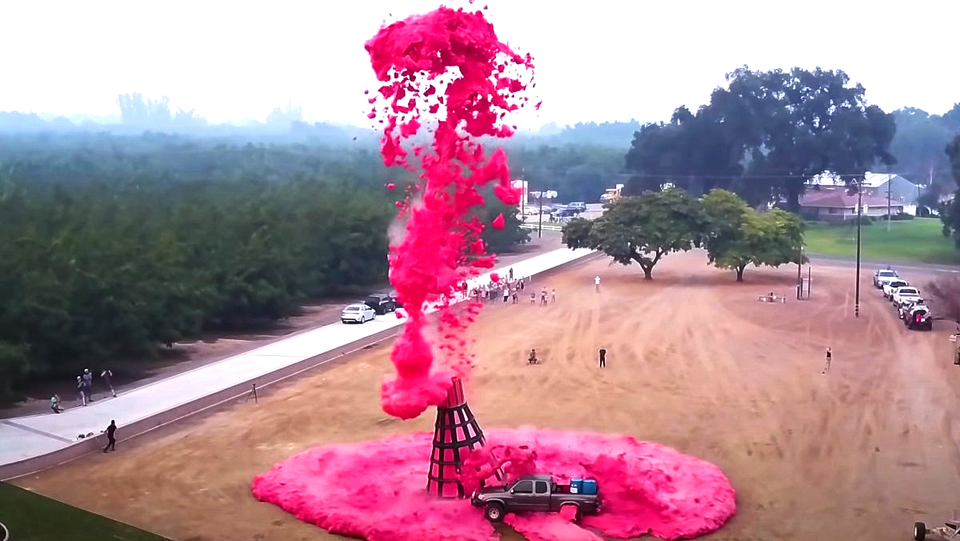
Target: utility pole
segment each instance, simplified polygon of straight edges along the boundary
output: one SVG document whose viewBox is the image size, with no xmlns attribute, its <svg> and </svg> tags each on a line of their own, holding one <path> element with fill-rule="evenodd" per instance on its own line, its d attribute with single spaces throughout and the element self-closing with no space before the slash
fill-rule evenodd
<svg viewBox="0 0 960 541">
<path fill-rule="evenodd" d="M 538 238 L 542 238 L 542 215 L 543 205 L 542 205 L 544 193 L 543 191 L 539 191 L 539 201 L 538 224 Z"/>
<path fill-rule="evenodd" d="M 798 264 L 797 275 L 797 300 L 801 300 L 802 292 L 802 275 L 801 273 L 803 253 L 803 245 L 801 244 L 799 248 L 798 259 L 797 266 Z"/>
<path fill-rule="evenodd" d="M 855 304 L 855 317 L 859 318 L 860 278 L 861 237 L 862 217 L 862 178 L 857 183 L 858 202 L 857 207 L 857 238 L 856 261 Z"/>
<path fill-rule="evenodd" d="M 887 187 L 888 185 L 887 196 L 887 201 L 888 205 L 887 212 L 887 232 L 890 231 L 892 215 L 891 217 L 891 191 L 892 187 L 893 175 L 888 173 Z"/>
<path fill-rule="evenodd" d="M 526 219 L 525 210 L 526 200 L 528 196 L 527 183 L 526 185 L 524 170 L 525 169 L 521 168 L 521 224 L 524 224 Z"/>
</svg>

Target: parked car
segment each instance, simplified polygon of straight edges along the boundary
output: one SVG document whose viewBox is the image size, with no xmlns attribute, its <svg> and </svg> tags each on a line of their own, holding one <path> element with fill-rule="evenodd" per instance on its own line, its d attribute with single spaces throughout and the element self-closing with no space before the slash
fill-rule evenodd
<svg viewBox="0 0 960 541">
<path fill-rule="evenodd" d="M 875 288 L 881 288 L 885 282 L 891 281 L 899 278 L 898 273 L 892 269 L 887 268 L 885 269 L 880 269 L 875 272 L 873 276 L 873 283 Z"/>
<path fill-rule="evenodd" d="M 905 286 L 896 289 L 892 295 L 892 299 L 894 306 L 899 307 L 909 302 L 912 302 L 920 299 L 920 292 L 918 288 L 911 286 Z"/>
<path fill-rule="evenodd" d="M 890 299 L 893 293 L 897 288 L 904 287 L 910 285 L 906 281 L 899 278 L 888 282 L 885 282 L 882 286 L 883 295 L 885 299 Z"/>
<path fill-rule="evenodd" d="M 551 220 L 558 222 L 563 221 L 564 218 L 571 218 L 579 215 L 581 211 L 573 208 L 567 207 L 563 207 L 551 213 Z"/>
<path fill-rule="evenodd" d="M 601 509 L 601 502 L 597 485 L 595 480 L 574 479 L 569 485 L 556 484 L 550 475 L 527 475 L 506 486 L 484 488 L 471 495 L 471 505 L 484 508 L 484 515 L 492 522 L 500 522 L 507 513 L 530 512 L 557 512 L 572 506 L 575 520 L 579 520 L 583 514 L 598 514 Z"/>
<path fill-rule="evenodd" d="M 374 310 L 379 316 L 396 310 L 396 303 L 391 295 L 384 293 L 368 295 L 363 302 Z"/>
<path fill-rule="evenodd" d="M 585 202 L 572 202 L 567 205 L 567 207 L 575 210 L 579 212 L 584 212 L 587 210 L 587 206 Z"/>
<path fill-rule="evenodd" d="M 376 314 L 373 308 L 364 303 L 354 303 L 345 307 L 341 313 L 341 319 L 342 323 L 363 323 L 374 320 Z"/>
<path fill-rule="evenodd" d="M 395 308 L 403 308 L 403 304 L 401 300 L 398 298 L 398 293 L 394 290 L 389 293 L 389 294 L 391 298 L 392 298 L 394 302 Z"/>
</svg>

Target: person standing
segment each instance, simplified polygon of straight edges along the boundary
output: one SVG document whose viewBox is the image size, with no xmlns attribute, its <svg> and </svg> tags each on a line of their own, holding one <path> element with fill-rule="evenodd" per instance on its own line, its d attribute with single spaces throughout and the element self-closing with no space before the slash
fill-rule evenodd
<svg viewBox="0 0 960 541">
<path fill-rule="evenodd" d="M 606 349 L 601 347 L 599 350 L 599 367 L 603 369 L 606 365 Z"/>
<path fill-rule="evenodd" d="M 51 407 L 52 411 L 56 414 L 62 413 L 63 410 L 61 406 L 61 400 L 58 394 L 54 394 L 51 398 Z"/>
<path fill-rule="evenodd" d="M 117 427 L 115 423 L 115 420 L 111 420 L 110 424 L 105 431 L 108 439 L 108 443 L 103 450 L 103 453 L 107 453 L 108 449 L 114 451 L 115 451 L 115 434 Z"/>
<path fill-rule="evenodd" d="M 512 281 L 513 281 L 514 277 L 514 272 L 512 268 L 513 267 L 511 267 L 508 272 L 509 280 Z"/>
<path fill-rule="evenodd" d="M 107 369 L 103 369 L 100 377 L 102 378 L 112 394 L 113 397 L 116 397 L 117 395 L 112 385 L 111 379 L 113 375 L 111 370 Z"/>
<path fill-rule="evenodd" d="M 825 365 L 823 371 L 822 369 L 822 374 L 827 374 L 830 370 L 832 359 L 832 351 L 830 347 L 826 348 L 825 361 Z"/>
<path fill-rule="evenodd" d="M 507 303 L 509 299 L 510 289 L 508 285 L 504 285 L 503 288 L 503 303 Z"/>
<path fill-rule="evenodd" d="M 86 406 L 87 404 L 84 384 L 81 376 L 77 376 L 77 389 L 79 396 L 79 400 L 82 406 Z"/>
<path fill-rule="evenodd" d="M 515 289 L 512 295 L 512 303 L 514 304 L 518 304 L 519 298 L 518 292 Z"/>
<path fill-rule="evenodd" d="M 525 286 L 525 279 L 523 278 L 522 277 L 519 281 L 519 288 L 521 292 L 524 290 Z"/>
<path fill-rule="evenodd" d="M 93 402 L 92 393 L 92 382 L 93 378 L 92 374 L 89 369 L 85 369 L 82 376 L 82 380 L 86 395 L 87 402 Z"/>
<path fill-rule="evenodd" d="M 552 288 L 551 291 L 551 303 L 555 304 L 556 300 L 556 293 L 555 288 Z"/>
<path fill-rule="evenodd" d="M 547 290 L 546 286 L 543 286 L 541 290 L 541 305 L 546 305 L 547 303 Z"/>
<path fill-rule="evenodd" d="M 530 294 L 530 303 L 531 305 L 535 305 L 536 301 L 536 293 L 531 292 L 533 293 Z"/>
<path fill-rule="evenodd" d="M 599 276 L 596 276 L 595 279 L 595 292 L 599 293 L 600 289 L 600 283 L 601 281 Z"/>
</svg>

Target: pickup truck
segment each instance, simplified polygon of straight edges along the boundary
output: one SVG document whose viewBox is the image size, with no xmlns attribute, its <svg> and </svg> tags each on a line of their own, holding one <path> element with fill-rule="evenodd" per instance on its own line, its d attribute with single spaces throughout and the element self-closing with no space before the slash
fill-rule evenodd
<svg viewBox="0 0 960 541">
<path fill-rule="evenodd" d="M 882 286 L 883 296 L 887 299 L 891 299 L 892 295 L 897 288 L 904 287 L 910 284 L 904 280 L 898 278 L 898 279 L 893 280 L 885 282 Z"/>
<path fill-rule="evenodd" d="M 574 520 L 579 521 L 583 514 L 598 514 L 602 508 L 598 489 L 596 494 L 576 493 L 571 491 L 571 486 L 555 483 L 550 475 L 530 475 L 521 478 L 510 485 L 484 488 L 471 495 L 471 504 L 475 507 L 483 507 L 486 518 L 492 522 L 501 522 L 507 513 L 542 512 L 559 512 L 571 506 L 574 511 Z"/>
<path fill-rule="evenodd" d="M 895 289 L 891 297 L 892 302 L 897 309 L 908 302 L 912 302 L 920 299 L 920 291 L 915 287 L 909 286 L 906 286 Z"/>
<path fill-rule="evenodd" d="M 873 283 L 876 288 L 882 288 L 885 282 L 888 282 L 893 280 L 899 278 L 898 273 L 894 270 L 888 268 L 886 269 L 879 269 L 874 273 L 873 278 Z"/>
</svg>

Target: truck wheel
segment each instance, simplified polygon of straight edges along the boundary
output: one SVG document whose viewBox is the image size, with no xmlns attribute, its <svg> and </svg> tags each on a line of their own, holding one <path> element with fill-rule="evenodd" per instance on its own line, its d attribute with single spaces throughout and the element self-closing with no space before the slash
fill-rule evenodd
<svg viewBox="0 0 960 541">
<path fill-rule="evenodd" d="M 916 522 L 914 529 L 914 537 L 915 541 L 924 541 L 927 529 L 923 522 Z"/>
<path fill-rule="evenodd" d="M 491 503 L 486 506 L 485 511 L 485 515 L 488 520 L 495 523 L 502 522 L 505 514 L 503 505 L 498 503 Z"/>
<path fill-rule="evenodd" d="M 575 504 L 570 503 L 561 505 L 560 510 L 561 516 L 570 516 L 572 515 L 574 523 L 579 523 L 582 517 L 580 507 Z"/>
</svg>

